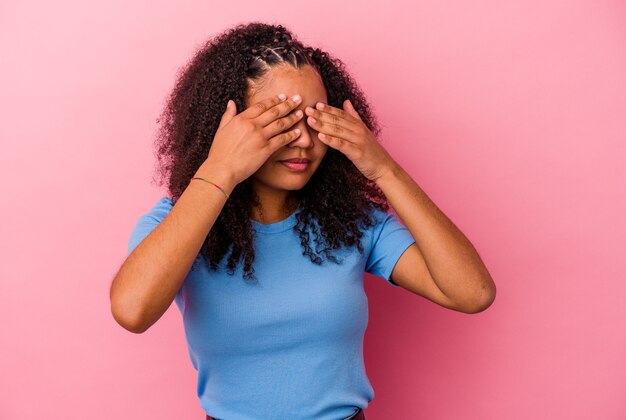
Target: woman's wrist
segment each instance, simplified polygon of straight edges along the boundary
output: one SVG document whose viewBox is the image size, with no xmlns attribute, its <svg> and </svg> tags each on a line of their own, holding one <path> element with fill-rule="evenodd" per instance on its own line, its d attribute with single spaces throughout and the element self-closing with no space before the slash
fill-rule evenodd
<svg viewBox="0 0 626 420">
<path fill-rule="evenodd" d="M 221 167 L 210 162 L 205 161 L 195 173 L 193 177 L 198 177 L 216 184 L 228 194 L 232 192 L 237 184 L 232 174 L 224 168 Z"/>
</svg>

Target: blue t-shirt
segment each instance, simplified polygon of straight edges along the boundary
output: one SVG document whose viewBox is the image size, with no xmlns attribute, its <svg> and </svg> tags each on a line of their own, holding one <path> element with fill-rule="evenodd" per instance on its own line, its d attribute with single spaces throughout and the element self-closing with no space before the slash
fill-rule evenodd
<svg viewBox="0 0 626 420">
<path fill-rule="evenodd" d="M 298 234 L 291 229 L 296 225 L 295 212 L 285 220 L 266 225 L 252 220 L 256 234 L 254 241 L 256 255 L 253 265 L 257 282 L 244 281 L 241 263 L 237 266 L 234 277 L 226 273 L 224 257 L 217 272 L 211 272 L 205 262 L 189 272 L 175 298 L 175 302 L 182 315 L 191 363 L 198 373 L 197 392 L 201 407 L 212 417 L 229 420 L 283 420 L 287 418 L 334 420 L 346 418 L 359 408 L 365 409 L 374 397 L 374 391 L 366 374 L 363 357 L 363 339 L 368 321 L 368 300 L 363 288 L 364 271 L 379 276 L 395 287 L 400 287 L 390 280 L 391 272 L 403 252 L 415 241 L 408 230 L 393 214 L 374 209 L 373 215 L 378 223 L 365 231 L 361 241 L 365 252 L 362 256 L 355 247 L 330 251 L 343 263 L 339 265 L 326 259 L 320 267 L 303 254 Z M 139 218 L 129 240 L 128 254 L 165 218 L 174 202 L 163 196 L 149 212 Z"/>
</svg>

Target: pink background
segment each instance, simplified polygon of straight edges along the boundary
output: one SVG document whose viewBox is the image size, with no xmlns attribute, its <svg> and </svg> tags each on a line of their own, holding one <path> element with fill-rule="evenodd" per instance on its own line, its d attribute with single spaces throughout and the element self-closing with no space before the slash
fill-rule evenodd
<svg viewBox="0 0 626 420">
<path fill-rule="evenodd" d="M 451 311 L 406 291 L 389 287 L 380 277 L 365 276 L 371 317 L 365 344 L 366 367 L 377 394 L 366 412 L 368 419 L 624 419 L 626 383 L 626 259 L 624 255 L 626 200 L 626 5 L 620 1 L 580 1 L 384 2 L 190 2 L 4 1 L 0 6 L 0 111 L 2 219 L 0 409 L 1 419 L 204 419 L 195 394 L 196 377 L 188 357 L 180 315 L 174 305 L 145 335 L 131 334 L 116 324 L 110 313 L 108 286 L 126 256 L 127 241 L 135 222 L 164 193 L 151 184 L 155 121 L 178 70 L 204 40 L 236 23 L 254 20 L 286 24 L 301 40 L 330 50 L 345 62 L 372 102 L 383 126 L 382 143 L 476 246 L 498 286 L 497 301 L 485 312 L 472 315 Z"/>
</svg>

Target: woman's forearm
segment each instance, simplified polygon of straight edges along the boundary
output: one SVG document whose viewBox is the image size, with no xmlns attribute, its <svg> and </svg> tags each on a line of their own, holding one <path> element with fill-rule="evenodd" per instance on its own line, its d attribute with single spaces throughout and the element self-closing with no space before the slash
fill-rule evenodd
<svg viewBox="0 0 626 420">
<path fill-rule="evenodd" d="M 461 307 L 476 304 L 470 302 L 479 302 L 479 306 L 489 306 L 495 297 L 496 287 L 488 271 L 477 252 L 469 240 L 435 204 L 400 165 L 394 162 L 375 182 L 382 189 L 392 207 L 412 234 L 437 285 L 442 292 Z M 477 308 L 466 308 L 473 311 Z"/>
<path fill-rule="evenodd" d="M 127 330 L 141 334 L 157 321 L 169 307 L 185 279 L 207 236 L 225 204 L 227 197 L 214 186 L 202 181 L 194 180 L 188 186 L 167 215 L 143 240 L 130 254 L 120 268 L 113 281 L 110 292 L 111 310 L 116 321 Z M 217 183 L 229 193 L 235 188 L 229 175 L 221 171 L 210 168 L 200 168 L 196 175 Z"/>
</svg>

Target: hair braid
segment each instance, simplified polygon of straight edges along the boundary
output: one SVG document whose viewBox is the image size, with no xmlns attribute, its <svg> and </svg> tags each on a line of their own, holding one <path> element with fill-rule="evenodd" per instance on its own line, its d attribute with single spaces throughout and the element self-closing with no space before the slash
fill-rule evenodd
<svg viewBox="0 0 626 420">
<path fill-rule="evenodd" d="M 297 40 L 293 38 L 291 34 L 286 31 L 286 29 L 279 25 L 277 30 L 273 32 L 273 37 L 270 41 L 249 48 L 247 52 L 251 57 L 249 65 L 253 70 L 257 67 L 272 66 L 283 62 L 288 63 L 297 68 L 303 65 L 307 64 L 317 68 L 317 64 L 312 58 L 312 51 Z"/>
</svg>

